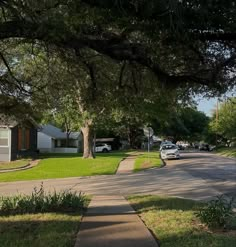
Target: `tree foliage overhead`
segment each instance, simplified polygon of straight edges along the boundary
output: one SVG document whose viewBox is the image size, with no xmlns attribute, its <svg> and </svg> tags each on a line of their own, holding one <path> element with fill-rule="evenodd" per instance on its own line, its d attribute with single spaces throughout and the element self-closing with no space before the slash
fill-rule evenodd
<svg viewBox="0 0 236 247">
<path fill-rule="evenodd" d="M 127 113 L 132 112 L 134 119 L 137 112 L 133 113 L 135 104 L 137 108 L 145 102 L 154 104 L 162 97 L 166 97 L 162 92 L 173 97 L 172 102 L 176 102 L 177 98 L 186 99 L 192 93 L 202 93 L 215 94 L 224 92 L 231 87 L 235 86 L 236 36 L 236 25 L 235 21 L 236 11 L 235 1 L 212 0 L 208 1 L 198 0 L 194 1 L 176 0 L 20 0 L 0 0 L 0 102 L 4 102 L 6 96 L 9 100 L 0 106 L 4 109 L 9 109 L 9 102 L 17 104 L 29 103 L 38 106 L 45 95 L 51 95 L 51 99 L 61 96 L 61 92 L 71 95 L 82 117 L 87 139 L 91 140 L 90 128 L 100 117 L 109 115 L 111 109 L 118 108 Z"/>
<path fill-rule="evenodd" d="M 103 0 L 0 0 L 0 41 L 11 38 L 23 39 L 23 42 L 32 42 L 38 40 L 79 56 L 84 49 L 89 50 L 96 54 L 111 58 L 113 62 L 120 65 L 121 79 L 123 69 L 126 63 L 137 64 L 155 74 L 160 82 L 170 87 L 175 87 L 183 85 L 196 89 L 204 90 L 208 87 L 222 91 L 235 84 L 235 65 L 236 27 L 235 18 L 236 10 L 235 1 L 212 0 L 208 1 L 199 0 L 195 1 L 175 0 L 121 0 L 115 1 Z"/>
</svg>

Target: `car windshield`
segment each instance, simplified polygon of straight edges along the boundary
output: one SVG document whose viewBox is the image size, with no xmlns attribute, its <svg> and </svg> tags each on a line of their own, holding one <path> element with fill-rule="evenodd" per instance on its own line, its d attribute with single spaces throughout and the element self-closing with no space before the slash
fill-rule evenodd
<svg viewBox="0 0 236 247">
<path fill-rule="evenodd" d="M 168 150 L 172 149 L 176 149 L 178 148 L 174 145 L 164 145 L 162 148 L 162 150 Z"/>
<path fill-rule="evenodd" d="M 100 144 L 96 144 L 96 147 L 100 147 L 106 145 L 102 143 Z"/>
</svg>

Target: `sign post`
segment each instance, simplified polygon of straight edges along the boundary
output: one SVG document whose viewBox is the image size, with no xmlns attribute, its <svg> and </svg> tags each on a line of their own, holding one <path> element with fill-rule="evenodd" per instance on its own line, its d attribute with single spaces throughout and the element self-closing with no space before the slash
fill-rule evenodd
<svg viewBox="0 0 236 247">
<path fill-rule="evenodd" d="M 153 135 L 154 133 L 153 129 L 150 127 L 146 127 L 142 130 L 144 131 L 144 135 L 148 138 L 148 159 L 149 161 L 150 146 L 150 139 Z"/>
</svg>

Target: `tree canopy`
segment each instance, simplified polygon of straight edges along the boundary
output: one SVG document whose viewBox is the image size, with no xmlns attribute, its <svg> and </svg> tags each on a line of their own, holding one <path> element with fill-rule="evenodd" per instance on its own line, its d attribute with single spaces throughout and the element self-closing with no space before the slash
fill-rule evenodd
<svg viewBox="0 0 236 247">
<path fill-rule="evenodd" d="M 157 131 L 161 134 L 172 139 L 176 142 L 177 141 L 185 141 L 192 142 L 201 141 L 204 137 L 205 131 L 208 126 L 209 118 L 202 112 L 198 111 L 195 107 L 191 106 L 184 106 L 178 105 L 173 112 L 168 115 L 165 121 L 160 122 L 157 127 Z"/>
<path fill-rule="evenodd" d="M 121 75 L 120 81 L 122 81 L 122 72 L 126 63 L 137 64 L 155 74 L 159 81 L 165 85 L 175 87 L 182 85 L 200 89 L 213 88 L 221 91 L 235 84 L 235 45 L 236 37 L 234 20 L 236 12 L 235 1 L 212 0 L 208 1 L 199 0 L 195 1 L 173 0 L 122 0 L 116 1 L 100 0 L 0 0 L 0 40 L 15 39 L 25 42 L 33 43 L 37 40 L 65 51 L 80 56 L 82 50 L 88 49 L 94 54 L 99 54 L 111 58 L 113 62 L 120 65 Z M 5 64 L 4 51 L 1 51 L 1 58 Z"/>
</svg>

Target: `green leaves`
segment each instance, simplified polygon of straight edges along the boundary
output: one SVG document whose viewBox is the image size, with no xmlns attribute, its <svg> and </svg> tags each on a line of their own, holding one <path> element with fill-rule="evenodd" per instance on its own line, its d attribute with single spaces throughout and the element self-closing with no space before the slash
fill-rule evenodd
<svg viewBox="0 0 236 247">
<path fill-rule="evenodd" d="M 228 199 L 223 195 L 219 196 L 217 196 L 217 198 L 209 202 L 206 207 L 201 208 L 196 214 L 196 216 L 200 218 L 201 221 L 210 227 L 217 228 L 226 228 L 234 213 L 233 214 L 234 203 L 234 199 L 232 198 Z"/>
<path fill-rule="evenodd" d="M 83 210 L 87 202 L 87 198 L 83 194 L 74 192 L 68 191 L 46 193 L 42 183 L 39 189 L 35 187 L 31 195 L 27 196 L 28 195 L 19 195 L 7 197 L 0 197 L 0 215 L 22 214 L 33 213 L 56 212 L 72 212 L 79 211 Z"/>
<path fill-rule="evenodd" d="M 236 98 L 230 98 L 224 102 L 222 102 L 217 110 L 218 112 L 217 116 L 214 114 L 210 123 L 210 130 L 219 135 L 230 141 L 232 141 L 236 135 L 236 127 L 235 129 L 236 123 Z"/>
</svg>

